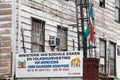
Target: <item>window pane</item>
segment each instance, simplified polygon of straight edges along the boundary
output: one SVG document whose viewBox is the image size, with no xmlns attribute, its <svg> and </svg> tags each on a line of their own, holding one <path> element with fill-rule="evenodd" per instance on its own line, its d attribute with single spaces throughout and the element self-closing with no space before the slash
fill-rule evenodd
<svg viewBox="0 0 120 80">
<path fill-rule="evenodd" d="M 115 45 L 111 44 L 110 47 L 110 58 L 115 59 Z"/>
<path fill-rule="evenodd" d="M 116 48 L 116 46 L 115 48 L 116 44 L 111 42 L 110 45 L 110 73 L 111 75 L 115 75 L 115 65 L 116 67 L 115 60 Z"/>
<path fill-rule="evenodd" d="M 106 57 L 105 56 L 105 52 L 106 54 L 105 49 L 106 49 L 105 45 L 105 41 L 101 40 L 100 41 L 99 50 L 100 56 Z"/>
<path fill-rule="evenodd" d="M 38 51 L 43 52 L 43 46 L 41 45 L 42 46 L 38 45 L 34 45 L 33 43 L 32 48 L 32 52 L 40 52 Z"/>
<path fill-rule="evenodd" d="M 80 43 L 80 49 L 84 49 L 82 48 L 83 46 L 82 35 L 83 34 L 79 32 L 80 34 L 79 33 Z"/>
<path fill-rule="evenodd" d="M 115 10 L 115 20 L 119 21 L 119 9 L 117 7 Z"/>
<path fill-rule="evenodd" d="M 104 74 L 105 72 L 105 65 L 100 65 L 100 73 Z"/>
<path fill-rule="evenodd" d="M 116 7 L 120 8 L 120 0 L 115 0 L 115 3 Z"/>
<path fill-rule="evenodd" d="M 117 46 L 117 55 L 120 56 L 120 46 Z"/>
<path fill-rule="evenodd" d="M 114 73 L 115 71 L 114 72 L 115 69 L 114 64 L 114 60 L 110 60 L 110 74 L 112 75 L 116 74 Z"/>
<path fill-rule="evenodd" d="M 45 22 L 41 20 L 35 19 L 33 17 L 32 22 L 32 52 L 40 52 L 44 51 L 43 48 L 44 50 L 43 46 L 44 48 L 44 37 L 45 33 L 44 32 Z"/>
<path fill-rule="evenodd" d="M 57 34 L 60 39 L 60 45 L 58 47 L 59 50 L 67 50 L 67 29 L 62 27 L 58 26 L 58 31 L 57 29 L 58 33 Z"/>
<path fill-rule="evenodd" d="M 101 7 L 105 7 L 105 0 L 99 0 L 99 6 Z"/>
</svg>

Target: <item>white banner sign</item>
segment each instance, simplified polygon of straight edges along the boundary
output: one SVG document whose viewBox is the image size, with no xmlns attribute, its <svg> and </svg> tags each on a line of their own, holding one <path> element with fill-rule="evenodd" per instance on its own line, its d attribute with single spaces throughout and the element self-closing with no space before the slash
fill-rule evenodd
<svg viewBox="0 0 120 80">
<path fill-rule="evenodd" d="M 71 52 L 73 51 L 68 51 L 70 52 L 47 52 L 31 53 L 22 53 L 16 54 L 16 77 L 19 78 L 37 77 L 82 77 L 83 75 L 83 52 L 77 51 Z"/>
</svg>

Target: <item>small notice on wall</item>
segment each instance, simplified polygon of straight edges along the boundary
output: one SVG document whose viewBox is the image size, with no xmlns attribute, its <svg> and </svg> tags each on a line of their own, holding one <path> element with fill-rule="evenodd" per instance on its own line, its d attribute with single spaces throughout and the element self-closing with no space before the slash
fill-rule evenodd
<svg viewBox="0 0 120 80">
<path fill-rule="evenodd" d="M 47 52 L 31 53 L 20 53 L 16 54 L 16 77 L 19 78 L 37 77 L 82 77 L 83 75 L 83 52 L 81 51 L 69 51 L 65 52 Z"/>
</svg>

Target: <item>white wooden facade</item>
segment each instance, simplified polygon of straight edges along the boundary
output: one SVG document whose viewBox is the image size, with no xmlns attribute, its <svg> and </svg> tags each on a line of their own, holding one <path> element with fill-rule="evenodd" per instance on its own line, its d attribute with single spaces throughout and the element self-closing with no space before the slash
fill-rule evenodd
<svg viewBox="0 0 120 80">
<path fill-rule="evenodd" d="M 49 36 L 56 36 L 57 38 L 57 25 L 63 26 L 68 29 L 68 34 L 67 43 L 68 51 L 77 50 L 78 46 L 77 35 L 77 29 L 72 26 L 68 26 L 71 24 L 76 24 L 76 12 L 75 5 L 74 1 L 58 0 L 0 0 L 0 48 L 0 62 L 4 62 L 0 64 L 0 78 L 10 77 L 11 79 L 12 80 L 14 76 L 15 72 L 14 66 L 15 58 L 15 54 L 18 53 L 24 52 L 22 46 L 23 48 L 23 42 L 21 34 L 21 28 L 23 28 L 24 34 L 23 33 L 24 37 L 25 48 L 26 52 L 31 52 L 31 41 L 32 21 L 31 23 L 32 17 L 38 19 L 45 21 L 45 51 L 53 51 L 50 49 L 49 42 Z M 93 1 L 93 5 L 95 21 L 94 24 L 95 30 L 96 48 L 96 57 L 100 58 L 99 57 L 99 39 L 101 38 L 105 40 L 106 40 L 107 44 L 106 49 L 107 55 L 109 52 L 109 42 L 113 42 L 116 43 L 116 48 L 118 44 L 119 46 L 120 44 L 120 23 L 116 22 L 115 19 L 115 0 L 106 0 L 105 3 L 105 8 L 100 7 L 99 4 L 99 0 L 91 0 Z M 33 79 L 36 80 L 82 80 L 82 78 L 36 78 L 38 79 Z M 118 77 L 120 77 L 120 65 L 119 61 L 120 56 L 117 55 L 117 51 L 116 54 L 116 72 Z M 18 79 L 21 80 L 34 80 L 32 79 Z M 102 59 L 100 59 L 100 64 L 103 64 Z M 55 47 L 54 51 L 57 51 L 57 47 Z M 74 41 L 74 46 L 73 43 L 73 39 Z M 72 47 L 75 46 L 74 48 Z"/>
</svg>

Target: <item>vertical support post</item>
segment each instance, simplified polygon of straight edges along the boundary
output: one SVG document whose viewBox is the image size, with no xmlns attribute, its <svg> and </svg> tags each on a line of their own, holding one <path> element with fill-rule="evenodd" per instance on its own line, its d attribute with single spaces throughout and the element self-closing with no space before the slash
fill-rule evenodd
<svg viewBox="0 0 120 80">
<path fill-rule="evenodd" d="M 80 0 L 80 9 L 81 21 L 82 32 L 82 36 L 83 46 L 83 50 L 84 58 L 87 58 L 87 40 L 88 39 L 84 38 L 83 34 L 84 36 L 84 16 L 83 7 L 83 3 L 82 2 L 84 1 Z"/>
<path fill-rule="evenodd" d="M 16 20 L 16 0 L 12 1 L 12 36 L 11 34 L 12 42 L 12 46 L 11 59 L 11 76 L 10 80 L 14 80 L 15 76 L 15 61 L 16 47 L 16 36 L 15 38 L 16 34 L 16 25 L 17 27 Z"/>
<path fill-rule="evenodd" d="M 21 42 L 21 0 L 19 0 L 18 3 L 18 53 L 20 53 L 21 45 L 20 46 Z"/>
<path fill-rule="evenodd" d="M 79 27 L 78 14 L 78 7 L 79 3 L 78 2 L 80 1 L 76 0 L 75 0 L 76 10 L 76 15 L 77 27 L 77 32 L 78 44 L 78 52 L 80 49 L 80 38 L 79 31 Z"/>
</svg>

